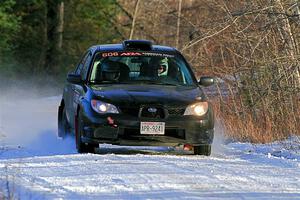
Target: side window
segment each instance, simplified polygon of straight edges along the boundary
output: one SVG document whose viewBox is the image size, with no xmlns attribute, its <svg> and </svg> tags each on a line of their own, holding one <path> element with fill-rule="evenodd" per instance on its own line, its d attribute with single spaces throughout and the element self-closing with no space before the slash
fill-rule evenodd
<svg viewBox="0 0 300 200">
<path fill-rule="evenodd" d="M 86 52 L 79 63 L 75 71 L 75 74 L 81 74 L 81 72 L 83 69 L 84 64 L 86 59 L 87 59 L 87 57 L 89 54 L 89 52 Z"/>
<path fill-rule="evenodd" d="M 89 69 L 90 63 L 92 59 L 92 53 L 90 52 L 88 52 L 87 56 L 83 64 L 83 67 L 80 73 L 82 78 L 82 79 L 86 79 L 87 74 Z"/>
</svg>

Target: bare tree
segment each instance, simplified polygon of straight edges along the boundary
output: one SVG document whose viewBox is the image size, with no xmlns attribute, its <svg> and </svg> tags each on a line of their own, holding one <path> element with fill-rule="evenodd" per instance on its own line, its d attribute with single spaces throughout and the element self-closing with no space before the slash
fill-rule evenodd
<svg viewBox="0 0 300 200">
<path fill-rule="evenodd" d="M 287 136 L 291 133 L 299 133 L 300 127 L 300 105 L 299 100 L 300 96 L 299 61 L 300 27 L 299 4 L 294 0 L 281 0 L 229 1 L 219 0 L 213 1 L 207 0 L 199 1 L 163 0 L 141 1 L 139 5 L 139 11 L 136 15 L 136 5 L 125 0 L 117 1 L 126 9 L 131 16 L 138 15 L 138 24 L 135 20 L 134 34 L 136 38 L 155 39 L 158 43 L 179 47 L 188 59 L 197 75 L 214 75 L 221 80 L 217 85 L 214 98 L 217 115 L 223 119 L 230 135 L 239 139 L 264 142 Z M 128 19 L 132 23 L 134 19 Z"/>
</svg>

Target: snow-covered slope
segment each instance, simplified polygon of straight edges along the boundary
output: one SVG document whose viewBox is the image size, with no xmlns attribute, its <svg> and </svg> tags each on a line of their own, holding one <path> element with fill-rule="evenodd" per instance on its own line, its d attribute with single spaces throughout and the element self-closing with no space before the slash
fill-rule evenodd
<svg viewBox="0 0 300 200">
<path fill-rule="evenodd" d="M 300 161 L 299 148 L 288 152 L 280 142 L 272 145 L 256 145 L 237 143 L 223 144 L 220 135 L 215 141 L 212 157 L 194 156 L 178 148 L 152 147 L 120 147 L 108 145 L 101 145 L 101 150 L 96 154 L 76 154 L 72 137 L 64 141 L 56 139 L 56 110 L 59 97 L 15 102 L 2 101 L 0 105 L 0 134 L 7 136 L 0 139 L 0 199 L 4 196 L 14 195 L 13 198 L 30 199 L 300 199 Z M 295 137 L 290 140 L 292 145 L 299 147 L 299 139 Z"/>
</svg>

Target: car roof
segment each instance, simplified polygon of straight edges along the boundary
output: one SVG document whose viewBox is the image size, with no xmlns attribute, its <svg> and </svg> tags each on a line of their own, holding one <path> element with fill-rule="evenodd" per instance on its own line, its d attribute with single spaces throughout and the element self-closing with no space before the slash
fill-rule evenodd
<svg viewBox="0 0 300 200">
<path fill-rule="evenodd" d="M 99 51 L 138 51 L 134 49 L 126 49 L 123 44 L 104 44 L 102 45 L 96 45 L 91 47 L 90 49 L 91 49 L 98 52 Z M 175 48 L 167 46 L 156 45 L 152 45 L 152 49 L 150 50 L 145 50 L 148 51 L 159 51 L 172 53 L 176 53 L 178 52 Z"/>
</svg>

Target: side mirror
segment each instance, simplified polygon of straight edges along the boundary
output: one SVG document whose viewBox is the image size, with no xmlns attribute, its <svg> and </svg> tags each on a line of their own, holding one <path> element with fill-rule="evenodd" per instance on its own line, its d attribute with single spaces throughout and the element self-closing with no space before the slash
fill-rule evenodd
<svg viewBox="0 0 300 200">
<path fill-rule="evenodd" d="M 72 73 L 69 73 L 67 76 L 67 80 L 69 83 L 76 84 L 81 84 L 82 82 L 82 80 L 81 75 Z"/>
<path fill-rule="evenodd" d="M 200 83 L 198 84 L 205 87 L 213 85 L 215 83 L 214 78 L 210 77 L 201 77 L 198 83 Z"/>
</svg>

